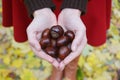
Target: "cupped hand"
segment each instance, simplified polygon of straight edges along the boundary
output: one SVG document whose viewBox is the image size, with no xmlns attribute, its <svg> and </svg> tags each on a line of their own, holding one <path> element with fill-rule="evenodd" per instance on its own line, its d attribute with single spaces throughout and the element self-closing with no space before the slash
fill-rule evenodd
<svg viewBox="0 0 120 80">
<path fill-rule="evenodd" d="M 57 60 L 46 54 L 41 48 L 40 44 L 39 43 L 41 36 L 41 35 L 44 29 L 45 31 L 46 28 L 50 28 L 52 26 L 57 24 L 56 16 L 55 15 L 51 10 L 52 9 L 46 8 L 42 8 L 44 9 L 36 10 L 33 14 L 34 18 L 30 24 L 27 29 L 28 42 L 30 43 L 30 46 L 34 53 L 39 57 L 46 60 L 51 63 L 51 64 L 57 68 L 59 64 L 58 64 Z"/>
<path fill-rule="evenodd" d="M 67 9 L 63 9 L 59 15 L 58 18 L 58 24 L 64 27 L 66 31 L 67 30 L 71 30 L 75 33 L 75 37 L 73 41 L 71 46 L 72 52 L 69 54 L 71 55 L 69 55 L 60 63 L 59 68 L 61 70 L 63 70 L 65 66 L 71 62 L 73 60 L 78 57 L 87 43 L 86 32 L 86 28 L 80 17 L 81 13 L 81 11 L 76 9 L 72 9 L 66 8 Z"/>
</svg>

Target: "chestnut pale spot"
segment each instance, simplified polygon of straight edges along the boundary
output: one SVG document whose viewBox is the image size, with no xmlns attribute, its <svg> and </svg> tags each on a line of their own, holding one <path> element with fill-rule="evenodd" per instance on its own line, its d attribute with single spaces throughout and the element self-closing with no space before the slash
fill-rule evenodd
<svg viewBox="0 0 120 80">
<path fill-rule="evenodd" d="M 58 47 L 66 45 L 69 43 L 68 37 L 64 36 L 60 37 L 57 41 L 57 45 Z"/>
<path fill-rule="evenodd" d="M 42 38 L 45 37 L 50 37 L 50 29 L 45 29 L 42 33 Z"/>
<path fill-rule="evenodd" d="M 60 25 L 55 25 L 57 26 L 53 26 L 50 30 L 50 33 L 52 38 L 56 39 L 60 37 L 64 34 L 64 30 L 63 29 Z"/>
<path fill-rule="evenodd" d="M 72 42 L 75 36 L 73 32 L 73 31 L 68 30 L 68 31 L 65 32 L 65 36 L 67 36 L 70 40 Z"/>
</svg>

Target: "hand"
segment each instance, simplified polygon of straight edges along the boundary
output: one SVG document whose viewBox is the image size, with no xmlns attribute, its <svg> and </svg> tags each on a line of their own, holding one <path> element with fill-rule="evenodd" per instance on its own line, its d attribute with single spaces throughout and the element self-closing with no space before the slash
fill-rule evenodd
<svg viewBox="0 0 120 80">
<path fill-rule="evenodd" d="M 80 10 L 75 9 L 71 9 L 68 8 L 64 9 L 63 9 L 59 15 L 58 20 L 58 24 L 64 27 L 66 31 L 67 30 L 71 30 L 75 33 L 75 37 L 72 43 L 71 50 L 72 48 L 72 52 L 69 54 L 71 55 L 69 55 L 60 63 L 59 68 L 61 70 L 63 70 L 65 66 L 77 57 L 78 57 L 83 49 L 87 43 L 86 32 L 86 28 L 80 17 L 81 13 Z"/>
<path fill-rule="evenodd" d="M 33 51 L 37 56 L 46 60 L 51 63 L 51 64 L 57 68 L 59 64 L 58 64 L 57 60 L 48 55 L 43 51 L 42 51 L 41 47 L 39 43 L 39 41 L 41 37 L 41 35 L 44 29 L 45 31 L 46 28 L 50 28 L 52 26 L 57 24 L 56 17 L 52 11 L 50 10 L 52 9 L 46 8 L 42 8 L 44 9 L 36 10 L 33 14 L 34 18 L 30 25 L 28 26 L 27 31 L 28 40 L 30 44 L 30 46 Z"/>
</svg>

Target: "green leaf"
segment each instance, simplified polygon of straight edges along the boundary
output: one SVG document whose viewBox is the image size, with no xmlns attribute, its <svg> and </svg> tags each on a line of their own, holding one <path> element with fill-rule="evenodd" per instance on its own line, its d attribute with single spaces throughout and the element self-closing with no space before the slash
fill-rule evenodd
<svg viewBox="0 0 120 80">
<path fill-rule="evenodd" d="M 78 67 L 77 74 L 77 80 L 83 80 L 84 79 L 84 75 L 80 67 Z"/>
</svg>

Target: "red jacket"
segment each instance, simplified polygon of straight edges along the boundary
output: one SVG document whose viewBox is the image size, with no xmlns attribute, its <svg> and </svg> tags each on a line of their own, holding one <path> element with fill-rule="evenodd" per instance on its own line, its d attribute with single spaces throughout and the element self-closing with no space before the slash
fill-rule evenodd
<svg viewBox="0 0 120 80">
<path fill-rule="evenodd" d="M 87 10 L 86 14 L 83 16 L 82 17 L 84 23 L 85 23 L 87 31 L 88 44 L 95 46 L 98 46 L 102 44 L 106 41 L 106 32 L 109 27 L 110 23 L 111 4 L 111 0 L 90 0 L 88 3 Z M 8 26 L 13 26 L 14 28 L 14 37 L 17 42 L 23 42 L 27 40 L 26 29 L 27 27 L 31 21 L 31 20 L 28 16 L 25 6 L 22 0 L 2 0 L 3 16 L 3 26 L 10 27 Z M 56 15 L 58 15 L 60 11 L 60 8 L 59 10 L 62 0 L 53 0 L 57 6 L 56 11 L 55 10 Z"/>
</svg>

